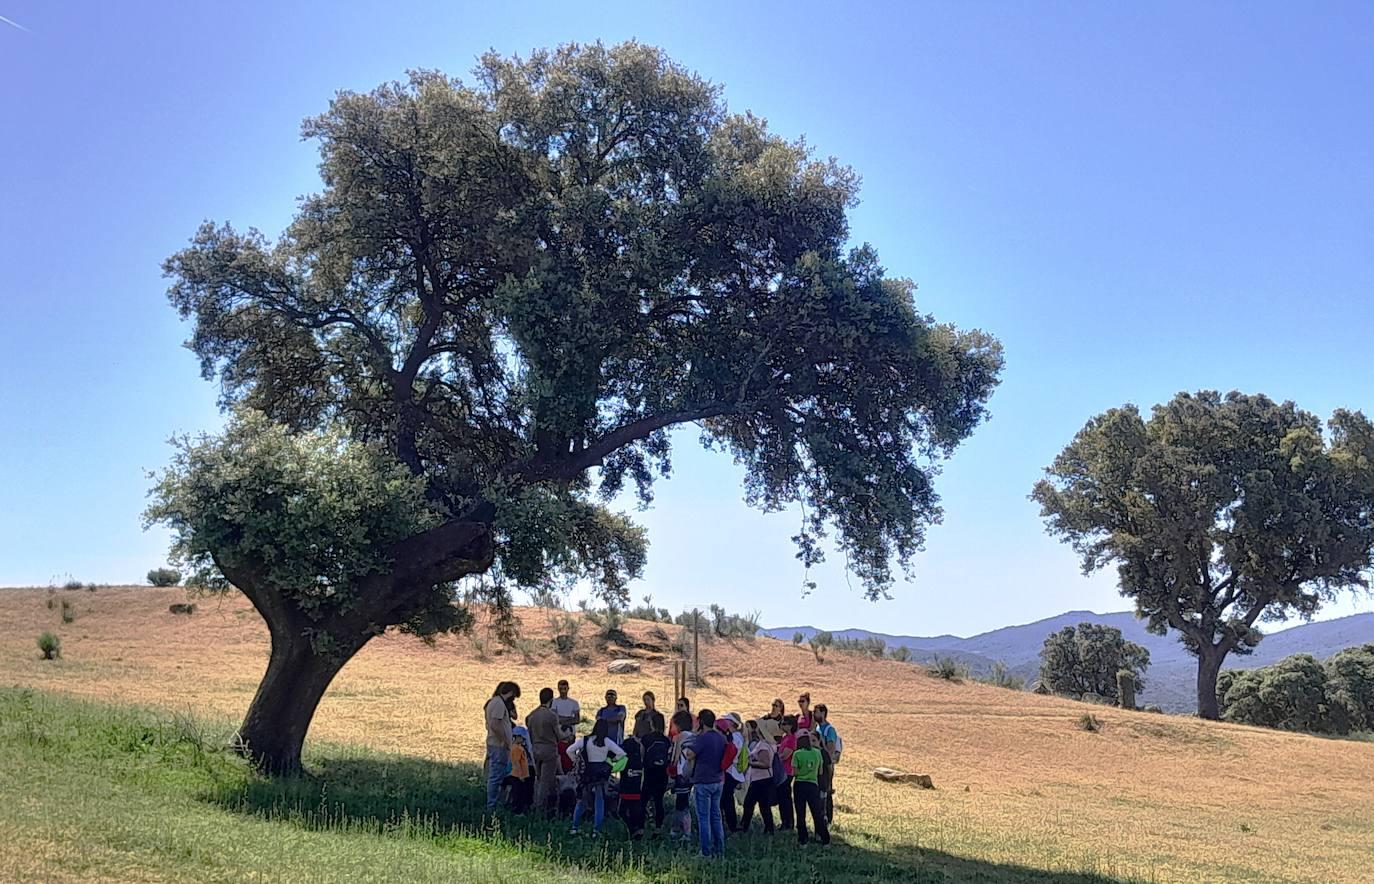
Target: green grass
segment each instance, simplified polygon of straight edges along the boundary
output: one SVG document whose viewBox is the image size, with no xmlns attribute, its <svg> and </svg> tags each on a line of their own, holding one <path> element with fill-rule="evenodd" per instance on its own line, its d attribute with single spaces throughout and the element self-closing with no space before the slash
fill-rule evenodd
<svg viewBox="0 0 1374 884">
<path fill-rule="evenodd" d="M 307 757 L 308 776 L 281 781 L 259 777 L 225 747 L 230 726 L 16 688 L 0 690 L 0 879 L 417 881 L 512 882 L 683 882 L 729 878 L 753 882 L 946 881 L 1061 881 L 1076 884 L 1114 880 L 1100 875 L 1046 873 L 858 835 L 848 844 L 842 821 L 832 846 L 799 848 L 791 837 L 732 836 L 726 861 L 707 864 L 687 850 L 655 842 L 629 843 L 620 824 L 608 821 L 603 842 L 568 836 L 565 823 L 486 815 L 476 767 L 379 754 L 356 748 L 311 744 Z"/>
</svg>

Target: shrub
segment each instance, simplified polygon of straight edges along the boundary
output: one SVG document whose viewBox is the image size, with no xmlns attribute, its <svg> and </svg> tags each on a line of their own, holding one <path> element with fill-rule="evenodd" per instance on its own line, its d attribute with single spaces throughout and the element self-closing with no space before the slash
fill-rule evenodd
<svg viewBox="0 0 1374 884">
<path fill-rule="evenodd" d="M 644 595 L 642 599 L 643 605 L 632 608 L 627 611 L 627 618 L 646 620 L 653 622 L 662 622 L 669 623 L 674 620 L 668 609 L 654 606 L 651 595 Z"/>
<path fill-rule="evenodd" d="M 980 683 L 1011 690 L 1022 690 L 1025 686 L 1025 679 L 1012 673 L 1004 661 L 999 660 L 994 662 L 991 669 L 987 675 L 978 679 Z"/>
<path fill-rule="evenodd" d="M 543 586 L 528 591 L 533 606 L 542 608 L 559 609 L 563 608 L 562 599 L 557 590 L 547 586 Z"/>
<path fill-rule="evenodd" d="M 1089 732 L 1096 733 L 1101 731 L 1102 727 L 1101 721 L 1092 713 L 1083 713 L 1078 720 L 1078 726 L 1083 730 Z"/>
<path fill-rule="evenodd" d="M 1327 694 L 1329 703 L 1341 705 L 1352 729 L 1361 730 L 1374 730 L 1374 643 L 1345 649 L 1331 656 L 1324 664 L 1328 675 Z"/>
<path fill-rule="evenodd" d="M 968 669 L 953 658 L 941 657 L 937 655 L 933 662 L 927 668 L 927 672 L 934 677 L 956 682 L 960 681 L 968 677 Z"/>
<path fill-rule="evenodd" d="M 53 633 L 49 632 L 44 632 L 37 639 L 37 645 L 42 653 L 42 659 L 47 660 L 58 659 L 61 655 L 61 642 L 59 637 Z"/>
<path fill-rule="evenodd" d="M 834 643 L 834 637 L 832 633 L 827 631 L 816 631 L 809 642 L 825 647 L 831 647 Z"/>
<path fill-rule="evenodd" d="M 86 584 L 86 589 L 90 592 L 96 592 L 101 586 L 93 582 Z"/>
<path fill-rule="evenodd" d="M 1341 734 L 1348 733 L 1351 727 L 1351 714 L 1345 705 L 1328 697 L 1328 671 L 1310 654 L 1294 654 L 1268 667 L 1249 670 L 1224 672 L 1218 679 L 1218 698 L 1224 720 L 1287 730 Z"/>
<path fill-rule="evenodd" d="M 818 641 L 819 633 L 813 636 L 809 642 L 809 646 L 817 663 L 824 664 L 827 650 L 829 646 L 828 642 Z"/>
<path fill-rule="evenodd" d="M 599 637 L 607 639 L 623 636 L 623 628 L 627 620 L 626 612 L 612 605 L 602 609 L 594 609 L 584 605 L 583 610 L 587 619 L 596 627 Z"/>
<path fill-rule="evenodd" d="M 63 588 L 67 590 L 79 590 L 84 588 L 85 584 L 79 580 L 72 579 L 63 584 Z"/>
<path fill-rule="evenodd" d="M 150 570 L 146 575 L 148 583 L 156 587 L 169 587 L 178 585 L 181 581 L 182 577 L 181 573 L 176 569 L 163 567 Z"/>
<path fill-rule="evenodd" d="M 56 601 L 53 597 L 49 597 L 46 604 L 48 609 L 51 610 L 55 609 L 56 605 Z"/>
<path fill-rule="evenodd" d="M 888 656 L 895 661 L 906 663 L 911 661 L 912 654 L 909 648 L 905 646 L 898 646 L 893 648 L 888 652 Z"/>
<path fill-rule="evenodd" d="M 870 636 L 862 638 L 851 638 L 841 637 L 833 639 L 833 645 L 837 651 L 862 654 L 880 658 L 884 655 L 886 647 L 885 640 L 877 637 Z"/>
<path fill-rule="evenodd" d="M 487 640 L 475 637 L 472 640 L 473 649 L 478 659 L 484 661 L 488 660 L 488 654 L 489 646 Z"/>
<path fill-rule="evenodd" d="M 804 636 L 802 632 L 798 631 L 793 633 L 792 639 L 792 643 L 799 646 L 804 640 Z"/>
<path fill-rule="evenodd" d="M 713 604 L 709 608 L 709 616 L 712 633 L 716 636 L 724 638 L 742 637 L 751 639 L 755 637 L 760 628 L 760 612 L 756 611 L 744 614 L 730 614 L 722 606 Z"/>
<path fill-rule="evenodd" d="M 61 603 L 61 619 L 64 624 L 69 624 L 75 621 L 76 615 L 74 606 L 67 600 L 63 599 Z"/>
<path fill-rule="evenodd" d="M 535 660 L 537 656 L 537 644 L 533 639 L 523 638 L 516 638 L 512 644 L 513 649 L 521 655 L 522 661 L 526 664 L 532 664 Z"/>
</svg>

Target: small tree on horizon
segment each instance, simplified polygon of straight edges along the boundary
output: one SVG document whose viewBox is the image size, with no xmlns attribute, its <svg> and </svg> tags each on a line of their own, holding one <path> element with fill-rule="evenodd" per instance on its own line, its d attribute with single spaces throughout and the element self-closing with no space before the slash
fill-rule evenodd
<svg viewBox="0 0 1374 884">
<path fill-rule="evenodd" d="M 1181 394 L 1155 409 L 1147 422 L 1133 404 L 1113 409 L 1092 419 L 1055 460 L 1030 496 L 1040 504 L 1049 532 L 1069 543 L 1081 557 L 1085 574 L 1116 563 L 1121 594 L 1132 598 L 1149 631 L 1162 635 L 1172 629 L 1198 661 L 1197 708 L 1201 718 L 1218 719 L 1217 677 L 1228 653 L 1249 654 L 1261 639 L 1256 621 L 1309 617 L 1341 590 L 1365 585 L 1374 543 L 1374 426 L 1359 412 L 1336 410 L 1324 433 L 1318 418 L 1288 402 L 1280 404 L 1264 396 L 1207 391 Z"/>
<path fill-rule="evenodd" d="M 1134 674 L 1138 691 L 1144 687 L 1143 675 L 1149 664 L 1149 652 L 1144 647 L 1124 639 L 1119 628 L 1085 622 L 1073 627 L 1065 627 L 1047 637 L 1041 651 L 1040 681 L 1052 692 L 1080 696 L 1091 692 L 1116 702 L 1119 698 L 1118 672 L 1124 670 Z"/>
<path fill-rule="evenodd" d="M 189 344 L 235 414 L 223 437 L 180 441 L 172 468 L 158 481 L 148 518 L 173 528 L 175 557 L 201 586 L 241 589 L 267 622 L 273 643 L 268 669 L 240 728 L 244 751 L 264 770 L 294 773 L 313 713 L 333 677 L 368 640 L 394 626 L 428 636 L 470 624 L 457 583 L 482 575 L 475 596 L 508 613 L 512 589 L 589 583 L 607 604 L 623 605 L 647 554 L 643 529 L 606 505 L 629 485 L 647 505 L 655 478 L 671 471 L 672 428 L 693 425 L 705 446 L 728 453 L 743 469 L 746 501 L 766 511 L 804 504 L 803 526 L 794 539 L 804 567 L 819 562 L 828 536 L 872 599 L 883 596 L 909 564 L 941 510 L 933 482 L 939 464 L 981 421 L 1003 363 L 999 343 L 983 332 L 958 330 L 918 311 L 911 281 L 888 277 L 872 247 L 852 247 L 847 212 L 858 195 L 854 171 L 770 132 L 760 117 L 727 111 L 718 89 L 650 46 L 565 46 L 523 59 L 484 55 L 470 84 L 430 71 L 364 94 L 342 92 L 303 131 L 320 144 L 322 192 L 304 198 L 286 232 L 276 240 L 208 222 L 166 265 L 172 304 L 194 326 Z"/>
</svg>

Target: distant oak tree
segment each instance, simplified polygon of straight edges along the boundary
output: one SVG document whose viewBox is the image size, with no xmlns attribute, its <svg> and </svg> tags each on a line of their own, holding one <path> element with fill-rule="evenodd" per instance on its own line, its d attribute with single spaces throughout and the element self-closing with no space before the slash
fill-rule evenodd
<svg viewBox="0 0 1374 884">
<path fill-rule="evenodd" d="M 1052 692 L 1076 695 L 1092 693 L 1115 702 L 1119 697 L 1118 672 L 1125 669 L 1133 675 L 1137 692 L 1144 687 L 1143 673 L 1148 668 L 1150 657 L 1147 649 L 1123 638 L 1121 631 L 1115 627 L 1085 622 L 1073 627 L 1066 627 L 1047 636 L 1040 653 L 1040 682 Z"/>
<path fill-rule="evenodd" d="M 655 477 L 669 474 L 671 429 L 693 423 L 704 445 L 727 452 L 743 467 L 746 501 L 767 511 L 804 504 L 798 556 L 806 565 L 820 561 L 827 531 L 870 597 L 882 596 L 911 561 L 940 510 L 932 482 L 936 464 L 980 423 L 1003 363 L 999 344 L 983 332 L 958 330 L 917 311 L 912 282 L 887 277 L 870 246 L 850 247 L 846 210 L 856 202 L 857 175 L 769 132 L 761 118 L 727 112 L 717 89 L 646 45 L 565 46 L 524 59 L 486 55 L 469 84 L 429 71 L 365 94 L 342 92 L 303 131 L 319 144 L 323 190 L 302 200 L 294 220 L 277 240 L 208 222 L 165 266 L 173 306 L 194 325 L 190 342 L 233 416 L 220 437 L 180 440 L 173 464 L 158 481 L 147 519 L 172 527 L 175 553 L 199 585 L 238 587 L 264 617 L 271 633 L 271 662 L 239 732 L 243 748 L 264 770 L 294 772 L 313 712 L 334 675 L 369 639 L 394 626 L 426 637 L 470 623 L 455 582 L 469 577 L 478 596 L 508 614 L 512 591 L 588 582 L 617 605 L 645 562 L 646 538 L 638 526 L 606 505 L 628 485 L 647 504 Z"/>
<path fill-rule="evenodd" d="M 1094 417 L 1055 460 L 1030 496 L 1040 504 L 1050 532 L 1068 541 L 1081 557 L 1085 574 L 1115 562 L 1122 594 L 1132 598 L 1152 633 L 1174 630 L 1198 660 L 1197 706 L 1200 717 L 1218 718 L 1217 677 L 1228 653 L 1249 654 L 1261 639 L 1256 621 L 1309 616 L 1342 589 L 1365 586 L 1374 542 L 1374 429 L 1362 413 L 1338 410 L 1326 425 L 1290 402 L 1277 403 L 1264 396 L 1206 391 L 1176 396 L 1146 419 L 1130 404 Z"/>
</svg>

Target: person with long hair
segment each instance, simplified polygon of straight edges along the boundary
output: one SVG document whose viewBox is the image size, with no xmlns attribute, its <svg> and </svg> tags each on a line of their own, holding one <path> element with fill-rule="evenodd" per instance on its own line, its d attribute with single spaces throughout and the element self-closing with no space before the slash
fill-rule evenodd
<svg viewBox="0 0 1374 884">
<path fill-rule="evenodd" d="M 797 736 L 798 749 L 791 755 L 794 772 L 794 812 L 799 845 L 805 845 L 808 841 L 807 814 L 809 810 L 817 838 L 823 846 L 830 843 L 830 835 L 821 798 L 818 780 L 822 761 L 820 750 L 813 748 L 810 731 L 800 731 Z"/>
<path fill-rule="evenodd" d="M 748 755 L 748 767 L 746 773 L 747 788 L 743 803 L 743 811 L 739 831 L 744 832 L 750 828 L 755 807 L 759 808 L 765 835 L 772 835 L 775 830 L 772 809 L 774 798 L 774 784 L 773 780 L 775 751 L 772 741 L 761 731 L 758 720 L 750 719 L 745 726 L 745 736 Z"/>
<path fill-rule="evenodd" d="M 777 744 L 777 753 L 782 762 L 785 776 L 783 782 L 775 788 L 782 832 L 794 829 L 793 792 L 792 788 L 794 773 L 791 758 L 797 747 L 797 717 L 789 714 L 783 717 L 781 726 L 783 735 Z"/>
<path fill-rule="evenodd" d="M 594 807 L 593 837 L 599 837 L 605 814 L 606 787 L 611 775 L 611 760 L 625 755 L 624 750 L 614 741 L 608 737 L 610 723 L 605 719 L 596 720 L 590 735 L 579 738 L 568 748 L 567 753 L 577 766 L 580 797 L 574 809 L 571 834 L 577 834 L 582 817 L 588 806 Z"/>
<path fill-rule="evenodd" d="M 486 810 L 494 810 L 497 805 L 502 785 L 511 768 L 510 755 L 513 742 L 512 711 L 514 699 L 520 696 L 520 688 L 514 681 L 501 681 L 484 707 L 484 715 L 486 730 L 486 773 L 487 781 Z"/>
</svg>

